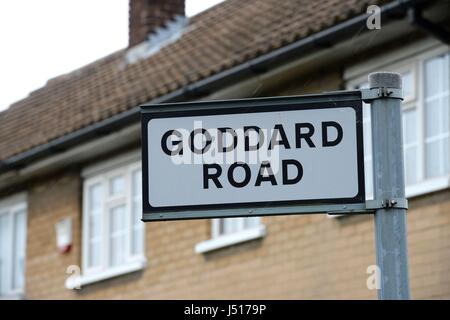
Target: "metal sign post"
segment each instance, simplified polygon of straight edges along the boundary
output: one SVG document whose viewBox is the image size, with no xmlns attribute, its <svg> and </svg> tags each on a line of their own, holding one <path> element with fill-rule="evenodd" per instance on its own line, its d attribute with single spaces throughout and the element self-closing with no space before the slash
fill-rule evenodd
<svg viewBox="0 0 450 320">
<path fill-rule="evenodd" d="M 374 198 L 380 203 L 375 212 L 375 231 L 377 264 L 381 273 L 381 288 L 379 292 L 379 299 L 410 299 L 408 268 L 406 226 L 406 211 L 404 172 L 402 136 L 401 99 L 401 76 L 396 73 L 378 72 L 369 75 L 369 81 L 371 97 L 363 96 L 364 100 L 371 103 L 374 187 Z"/>
<path fill-rule="evenodd" d="M 401 76 L 395 73 L 374 73 L 369 76 L 370 89 L 332 92 L 316 95 L 286 97 L 144 105 L 141 109 L 143 180 L 143 221 L 150 221 L 293 214 L 328 213 L 332 214 L 375 213 L 377 263 L 381 272 L 380 299 L 409 299 L 408 267 L 406 233 L 406 210 L 401 117 Z M 374 200 L 365 201 L 362 119 L 362 100 L 371 104 L 374 184 Z"/>
</svg>

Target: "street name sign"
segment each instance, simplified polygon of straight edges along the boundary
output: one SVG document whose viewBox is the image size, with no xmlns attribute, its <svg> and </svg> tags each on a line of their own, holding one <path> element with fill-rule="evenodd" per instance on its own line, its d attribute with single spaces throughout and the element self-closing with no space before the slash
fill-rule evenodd
<svg viewBox="0 0 450 320">
<path fill-rule="evenodd" d="M 324 212 L 365 208 L 362 114 L 361 96 L 359 91 L 344 91 L 327 94 L 287 97 L 145 105 L 141 107 L 143 194 L 143 221 L 243 216 Z"/>
</svg>

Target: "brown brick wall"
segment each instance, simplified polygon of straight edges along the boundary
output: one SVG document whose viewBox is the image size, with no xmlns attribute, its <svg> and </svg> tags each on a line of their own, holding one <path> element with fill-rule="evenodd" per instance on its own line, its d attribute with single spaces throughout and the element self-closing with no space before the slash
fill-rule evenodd
<svg viewBox="0 0 450 320">
<path fill-rule="evenodd" d="M 78 263 L 81 250 L 80 241 L 81 230 L 80 226 L 81 200 L 80 191 L 81 186 L 78 172 L 71 172 L 47 178 L 43 183 L 36 183 L 27 190 L 28 202 L 28 220 L 26 270 L 26 298 L 69 298 L 71 294 L 64 286 L 66 268 L 70 265 Z M 55 225 L 60 219 L 72 216 L 74 245 L 71 252 L 66 255 L 59 254 L 57 250 Z"/>
<path fill-rule="evenodd" d="M 410 269 L 411 285 L 413 297 L 418 299 L 433 298 L 439 298 L 450 299 L 450 189 L 410 201 L 410 207 L 408 221 L 409 233 L 408 237 L 410 264 Z"/>
<path fill-rule="evenodd" d="M 264 217 L 263 222 L 267 227 L 267 236 L 262 239 L 204 254 L 196 254 L 194 250 L 195 244 L 210 237 L 209 220 L 147 223 L 146 228 L 146 254 L 149 265 L 142 271 L 88 285 L 78 292 L 65 289 L 66 267 L 72 264 L 80 264 L 80 181 L 76 172 L 50 178 L 46 183 L 34 186 L 29 191 L 28 243 L 26 285 L 27 298 L 73 298 L 77 299 L 112 298 L 164 299 L 169 298 L 274 298 L 296 299 L 301 298 L 344 298 L 371 299 L 376 297 L 376 293 L 366 288 L 366 268 L 375 263 L 373 219 L 371 215 L 342 217 L 333 219 L 323 215 Z M 412 200 L 408 217 L 410 269 L 412 294 L 414 298 L 450 298 L 450 189 L 436 194 Z M 57 252 L 54 225 L 59 219 L 68 216 L 74 217 L 74 248 L 68 255 L 62 255 Z"/>
</svg>

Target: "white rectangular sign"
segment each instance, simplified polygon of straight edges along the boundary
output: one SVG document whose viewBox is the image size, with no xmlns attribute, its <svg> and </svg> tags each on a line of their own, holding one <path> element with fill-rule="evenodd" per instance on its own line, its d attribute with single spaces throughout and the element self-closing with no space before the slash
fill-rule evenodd
<svg viewBox="0 0 450 320">
<path fill-rule="evenodd" d="M 142 113 L 144 204 L 144 213 L 155 213 L 167 211 L 214 209 L 298 204 L 349 203 L 364 202 L 364 190 L 361 115 L 361 104 L 353 101 L 334 103 L 288 103 L 284 105 L 261 105 L 256 108 L 245 108 L 245 100 L 233 103 L 241 104 L 241 108 L 214 108 L 214 101 L 209 109 L 164 112 Z"/>
</svg>

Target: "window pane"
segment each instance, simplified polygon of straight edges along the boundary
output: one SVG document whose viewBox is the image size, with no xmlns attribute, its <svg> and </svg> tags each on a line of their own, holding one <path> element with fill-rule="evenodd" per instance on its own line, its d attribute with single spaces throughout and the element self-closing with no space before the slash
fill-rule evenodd
<svg viewBox="0 0 450 320">
<path fill-rule="evenodd" d="M 103 272 L 110 268 L 126 264 L 135 256 L 141 256 L 144 251 L 144 224 L 141 220 L 142 216 L 142 196 L 141 169 L 132 164 L 94 178 L 100 182 L 90 186 L 87 193 L 88 199 L 88 211 L 84 217 L 87 219 L 86 229 L 87 235 L 86 239 L 87 243 L 85 255 L 87 262 L 87 272 Z"/>
<path fill-rule="evenodd" d="M 242 218 L 225 218 L 224 221 L 224 230 L 223 234 L 230 234 L 239 231 L 239 228 L 241 221 Z"/>
<path fill-rule="evenodd" d="M 416 110 L 414 109 L 404 110 L 402 115 L 403 123 L 403 137 L 404 151 L 405 173 L 405 183 L 408 185 L 417 182 L 417 150 L 416 117 Z"/>
<path fill-rule="evenodd" d="M 93 185 L 89 188 L 88 195 L 89 199 L 88 200 L 89 205 L 88 212 L 88 217 L 87 217 L 89 226 L 88 227 L 88 258 L 87 265 L 90 267 L 94 267 L 99 266 L 101 262 L 102 236 L 102 221 L 103 207 L 102 200 L 103 202 L 102 191 L 102 186 L 99 182 L 98 184 Z"/>
<path fill-rule="evenodd" d="M 123 264 L 124 263 L 125 253 L 125 244 L 123 238 L 124 237 L 112 237 L 110 243 L 111 247 L 110 262 L 110 266 L 118 266 Z"/>
<path fill-rule="evenodd" d="M 447 137 L 448 138 L 444 138 L 441 143 L 442 156 L 442 160 L 441 164 L 442 166 L 441 171 L 442 169 L 442 174 L 448 174 L 449 172 L 449 138 Z"/>
<path fill-rule="evenodd" d="M 89 210 L 93 210 L 100 209 L 102 205 L 102 189 L 100 183 L 93 185 L 89 188 L 88 196 L 89 198 L 88 204 L 89 202 Z"/>
<path fill-rule="evenodd" d="M 424 65 L 425 71 L 425 124 L 426 128 L 425 132 L 426 136 L 426 177 L 436 177 L 442 175 L 448 174 L 449 170 L 448 156 L 449 150 L 449 144 L 448 140 L 449 132 L 449 75 L 449 54 L 427 60 Z"/>
<path fill-rule="evenodd" d="M 90 240 L 101 237 L 101 229 L 102 219 L 101 211 L 92 211 L 90 216 L 89 217 L 89 236 Z"/>
<path fill-rule="evenodd" d="M 132 175 L 132 191 L 133 197 L 141 197 L 142 193 L 141 188 L 142 187 L 141 176 L 142 175 L 141 170 L 135 170 Z"/>
<path fill-rule="evenodd" d="M 403 95 L 406 99 L 410 98 L 414 96 L 414 84 L 412 72 L 409 71 L 402 74 L 402 79 Z"/>
<path fill-rule="evenodd" d="M 405 151 L 405 181 L 406 185 L 409 185 L 417 182 L 417 149 L 416 147 L 413 147 L 409 148 L 405 148 L 404 153 Z"/>
<path fill-rule="evenodd" d="M 222 218 L 217 220 L 218 226 L 218 236 L 227 235 L 239 232 L 245 229 L 249 229 L 258 226 L 260 223 L 260 217 L 241 217 L 237 218 Z"/>
<path fill-rule="evenodd" d="M 14 248 L 13 255 L 14 253 L 13 270 L 13 275 L 12 280 L 14 289 L 19 289 L 23 288 L 24 284 L 25 262 L 26 233 L 26 216 L 25 211 L 19 211 L 14 216 Z"/>
<path fill-rule="evenodd" d="M 441 109 L 440 100 L 438 99 L 434 99 L 426 103 L 425 102 L 426 130 L 426 136 L 427 138 L 435 136 L 440 134 L 444 130 L 441 127 L 442 117 L 440 113 Z"/>
<path fill-rule="evenodd" d="M 219 223 L 218 230 L 218 234 L 221 235 L 225 234 L 225 219 L 218 219 L 218 225 Z"/>
<path fill-rule="evenodd" d="M 125 205 L 120 205 L 110 209 L 110 266 L 116 266 L 121 264 L 124 262 L 126 253 L 126 229 L 127 231 L 125 212 Z"/>
<path fill-rule="evenodd" d="M 0 214 L 0 294 L 5 293 L 8 289 L 7 280 L 8 282 L 7 274 L 8 270 L 8 263 L 10 263 L 10 259 L 8 257 L 8 246 L 10 245 L 10 241 L 8 241 L 9 228 L 8 223 L 8 216 L 5 214 Z"/>
<path fill-rule="evenodd" d="M 441 156 L 440 153 L 440 143 L 442 143 L 438 140 L 433 142 L 429 143 L 426 144 L 426 173 L 427 177 L 435 177 L 440 175 L 441 173 L 440 166 L 440 162 L 439 160 Z"/>
<path fill-rule="evenodd" d="M 373 198 L 373 178 L 372 155 L 372 136 L 371 119 L 371 115 L 370 104 L 363 103 L 363 130 L 364 150 L 365 180 L 366 198 L 369 199 Z"/>
<path fill-rule="evenodd" d="M 94 267 L 100 265 L 102 252 L 101 251 L 102 247 L 101 246 L 101 241 L 90 241 L 89 244 L 88 264 L 89 267 Z"/>
<path fill-rule="evenodd" d="M 110 194 L 111 196 L 115 195 L 119 195 L 124 193 L 125 185 L 125 180 L 123 176 L 118 176 L 111 178 L 109 183 L 110 185 Z"/>
<path fill-rule="evenodd" d="M 364 161 L 365 169 L 365 183 L 366 199 L 372 199 L 373 197 L 373 164 L 371 159 Z"/>
<path fill-rule="evenodd" d="M 442 92 L 444 82 L 443 75 L 443 71 L 444 67 L 443 63 L 444 61 L 444 57 L 437 57 L 427 60 L 425 63 L 425 96 L 428 97 L 434 96 Z"/>
<path fill-rule="evenodd" d="M 133 231 L 132 255 L 138 255 L 143 253 L 143 241 L 144 235 L 143 228 L 134 228 Z"/>
<path fill-rule="evenodd" d="M 372 141 L 371 126 L 370 117 L 368 121 L 363 121 L 363 129 L 364 149 L 364 155 L 366 156 L 370 156 L 372 153 Z"/>
<path fill-rule="evenodd" d="M 126 228 L 125 223 L 126 225 L 125 214 L 125 205 L 120 205 L 110 209 L 110 219 L 111 223 L 110 226 L 110 230 L 111 234 L 115 234 L 115 233 L 124 231 Z"/>
<path fill-rule="evenodd" d="M 141 170 L 137 170 L 133 172 L 132 177 L 132 218 L 131 216 L 133 226 L 132 231 L 132 237 L 131 250 L 133 255 L 140 254 L 143 252 L 144 234 L 144 224 L 141 220 L 142 214 L 142 206 L 141 175 Z"/>
<path fill-rule="evenodd" d="M 416 111 L 415 109 L 411 109 L 409 110 L 403 111 L 403 140 L 404 144 L 415 144 L 416 142 Z"/>
<path fill-rule="evenodd" d="M 260 218 L 258 217 L 247 217 L 242 219 L 244 219 L 244 228 L 252 228 L 258 226 L 260 222 Z"/>
<path fill-rule="evenodd" d="M 441 106 L 442 114 L 442 131 L 446 133 L 448 133 L 449 129 L 449 107 L 450 109 L 449 100 L 449 93 L 448 93 L 440 99 L 442 104 Z"/>
<path fill-rule="evenodd" d="M 450 78 L 449 80 L 450 74 L 450 55 L 448 52 L 443 58 L 443 70 L 442 68 L 443 74 L 443 84 L 444 90 L 450 90 Z"/>
</svg>

